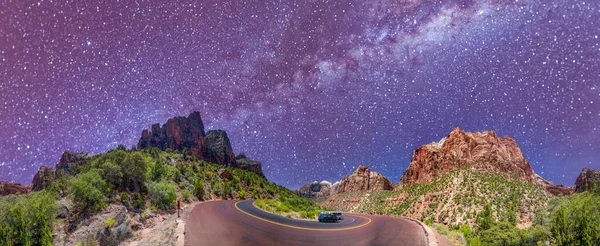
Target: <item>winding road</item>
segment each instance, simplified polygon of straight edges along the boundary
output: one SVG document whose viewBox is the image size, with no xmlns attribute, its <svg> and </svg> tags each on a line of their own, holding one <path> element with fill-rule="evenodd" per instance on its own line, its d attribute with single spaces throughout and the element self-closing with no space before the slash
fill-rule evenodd
<svg viewBox="0 0 600 246">
<path fill-rule="evenodd" d="M 298 245 L 403 245 L 426 245 L 426 237 L 422 229 L 417 223 L 404 219 L 385 216 L 371 216 L 356 214 L 345 214 L 344 219 L 336 223 L 321 223 L 317 221 L 297 220 L 291 219 L 263 211 L 255 207 L 252 201 L 242 201 L 229 200 L 225 201 L 212 201 L 199 204 L 192 210 L 185 227 L 185 246 L 206 245 L 283 245 L 287 246 Z"/>
</svg>

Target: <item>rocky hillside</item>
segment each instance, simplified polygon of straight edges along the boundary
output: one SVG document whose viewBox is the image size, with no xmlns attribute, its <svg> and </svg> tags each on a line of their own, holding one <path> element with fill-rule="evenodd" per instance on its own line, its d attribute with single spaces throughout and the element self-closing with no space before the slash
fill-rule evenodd
<svg viewBox="0 0 600 246">
<path fill-rule="evenodd" d="M 339 181 L 332 185 L 329 181 L 324 181 L 320 182 L 314 181 L 315 182 L 308 183 L 301 187 L 297 192 L 300 196 L 319 202 L 326 200 L 330 195 L 334 193 L 335 189 L 339 184 Z"/>
<path fill-rule="evenodd" d="M 584 168 L 580 174 L 577 178 L 574 186 L 575 192 L 582 192 L 598 186 L 600 186 L 600 171 L 591 169 L 589 168 Z"/>
<path fill-rule="evenodd" d="M 496 213 L 495 218 L 501 221 L 513 215 L 516 224 L 522 226 L 530 225 L 537 208 L 545 206 L 552 196 L 541 187 L 527 182 L 511 180 L 500 174 L 476 172 L 468 168 L 456 170 L 433 182 L 425 184 L 419 183 L 401 188 L 387 197 L 378 209 L 380 212 L 396 214 L 413 218 L 423 221 L 427 220 L 448 225 L 475 224 L 476 216 L 486 204 L 491 204 Z"/>
<path fill-rule="evenodd" d="M 355 172 L 350 175 L 344 177 L 340 182 L 340 183 L 335 190 L 336 193 L 341 193 L 353 191 L 380 190 L 393 190 L 393 183 L 385 177 L 379 173 L 371 171 L 367 166 L 360 165 Z"/>
<path fill-rule="evenodd" d="M 500 174 L 511 180 L 526 182 L 540 186 L 552 193 L 565 195 L 573 192 L 571 188 L 553 184 L 539 176 L 533 170 L 530 164 L 525 158 L 515 140 L 507 136 L 500 138 L 492 130 L 483 132 L 466 132 L 455 126 L 448 136 L 439 141 L 424 145 L 415 150 L 409 166 L 402 176 L 400 181 L 401 185 L 426 184 L 431 183 L 458 169 L 469 168 L 475 172 Z"/>
<path fill-rule="evenodd" d="M 169 119 L 164 125 L 156 124 L 152 125 L 151 130 L 144 130 L 138 143 L 137 149 L 145 149 L 155 147 L 161 150 L 169 150 L 184 152 L 184 154 L 193 156 L 197 158 L 211 163 L 222 164 L 229 167 L 234 167 L 252 171 L 264 177 L 261 163 L 249 159 L 243 154 L 235 156 L 229 139 L 226 132 L 222 130 L 213 130 L 206 132 L 199 112 L 193 112 L 187 117 L 177 117 Z"/>
<path fill-rule="evenodd" d="M 159 134 L 145 132 L 140 149 L 126 150 L 124 146 L 93 156 L 85 152 L 79 153 L 65 152 L 54 167 L 41 167 L 36 174 L 30 187 L 7 182 L 0 182 L 0 233 L 0 245 L 50 245 L 114 245 L 130 242 L 141 245 L 172 245 L 176 239 L 175 228 L 179 228 L 175 208 L 178 199 L 184 206 L 199 200 L 234 199 L 263 199 L 280 202 L 279 210 L 302 208 L 319 208 L 315 203 L 299 197 L 296 193 L 276 184 L 270 183 L 264 177 L 259 163 L 248 158 L 242 154 L 234 156 L 227 136 L 224 131 L 209 131 L 205 136 L 199 115 L 193 114 L 188 118 L 178 117 L 158 130 Z M 153 241 L 145 240 L 151 231 Z M 215 160 L 221 163 L 209 163 L 205 159 Z M 204 148 L 205 152 L 194 152 Z M 151 145 L 162 147 L 164 151 Z"/>
</svg>

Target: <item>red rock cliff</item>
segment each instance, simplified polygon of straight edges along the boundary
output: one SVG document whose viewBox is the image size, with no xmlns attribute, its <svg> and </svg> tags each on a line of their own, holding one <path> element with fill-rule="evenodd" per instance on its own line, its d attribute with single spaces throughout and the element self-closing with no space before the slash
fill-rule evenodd
<svg viewBox="0 0 600 246">
<path fill-rule="evenodd" d="M 393 190 L 393 183 L 385 177 L 379 173 L 371 171 L 368 167 L 360 165 L 357 169 L 353 174 L 344 177 L 336 188 L 335 191 L 339 193 L 351 191 L 376 190 Z"/>
<path fill-rule="evenodd" d="M 404 173 L 401 178 L 400 183 L 404 185 L 409 185 L 417 183 L 430 183 L 442 177 L 455 170 L 467 167 L 477 172 L 501 174 L 512 180 L 519 180 L 543 187 L 554 194 L 570 194 L 569 188 L 553 184 L 535 174 L 530 164 L 525 158 L 515 140 L 507 136 L 500 138 L 491 130 L 483 132 L 466 132 L 455 126 L 450 134 L 439 142 L 435 142 L 421 146 L 415 151 L 408 169 Z"/>
</svg>

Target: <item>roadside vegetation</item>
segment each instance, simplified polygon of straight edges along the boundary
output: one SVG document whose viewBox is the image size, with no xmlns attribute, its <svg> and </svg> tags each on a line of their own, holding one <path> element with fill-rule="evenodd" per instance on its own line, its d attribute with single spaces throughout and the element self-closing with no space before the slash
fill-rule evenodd
<svg viewBox="0 0 600 246">
<path fill-rule="evenodd" d="M 306 219 L 315 219 L 318 215 L 324 208 L 320 206 L 315 203 L 304 198 L 297 197 L 292 194 L 286 194 L 287 192 L 283 194 L 279 195 L 277 199 L 261 199 L 254 202 L 255 205 L 269 212 L 276 213 L 289 218 Z"/>
<path fill-rule="evenodd" d="M 303 212 L 308 217 L 312 216 L 312 206 L 317 206 L 284 187 L 268 182 L 264 177 L 252 172 L 205 162 L 194 157 L 170 150 L 162 151 L 156 148 L 141 150 L 126 150 L 123 145 L 118 148 L 95 156 L 84 165 L 77 167 L 72 175 L 66 174 L 55 180 L 43 190 L 25 195 L 13 195 L 0 198 L 0 245 L 28 245 L 28 241 L 35 245 L 47 245 L 51 244 L 56 215 L 59 205 L 59 200 L 69 204 L 69 211 L 65 218 L 59 219 L 60 230 L 70 232 L 76 229 L 83 219 L 91 217 L 115 205 L 126 207 L 132 219 L 138 218 L 142 224 L 157 214 L 174 212 L 177 200 L 184 202 L 190 202 L 202 200 L 237 199 L 263 199 L 281 201 L 280 209 Z M 109 230 L 124 229 L 120 224 L 114 218 L 106 221 L 102 229 Z M 124 235 L 121 239 L 131 236 L 131 231 L 118 231 Z M 95 241 L 98 234 L 90 235 Z M 231 175 L 220 175 L 225 172 Z"/>
</svg>

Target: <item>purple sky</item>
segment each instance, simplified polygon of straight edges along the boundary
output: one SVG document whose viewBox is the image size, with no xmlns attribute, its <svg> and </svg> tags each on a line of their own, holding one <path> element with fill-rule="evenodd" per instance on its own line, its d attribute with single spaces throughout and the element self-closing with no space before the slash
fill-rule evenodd
<svg viewBox="0 0 600 246">
<path fill-rule="evenodd" d="M 293 188 L 314 180 L 337 181 L 362 163 L 397 182 L 408 165 L 414 148 L 445 137 L 456 124 L 467 131 L 494 130 L 500 136 L 508 135 L 515 138 L 536 172 L 553 182 L 570 185 L 584 166 L 600 169 L 600 1 L 449 0 L 297 1 L 290 0 L 220 1 L 40 1 L 5 0 L 0 3 L 0 179 L 29 183 L 40 165 L 54 166 L 64 150 L 102 153 L 120 144 L 135 145 L 143 129 L 174 116 L 200 111 L 208 129 L 225 129 L 230 136 L 234 149 L 262 162 L 268 180 Z"/>
</svg>

